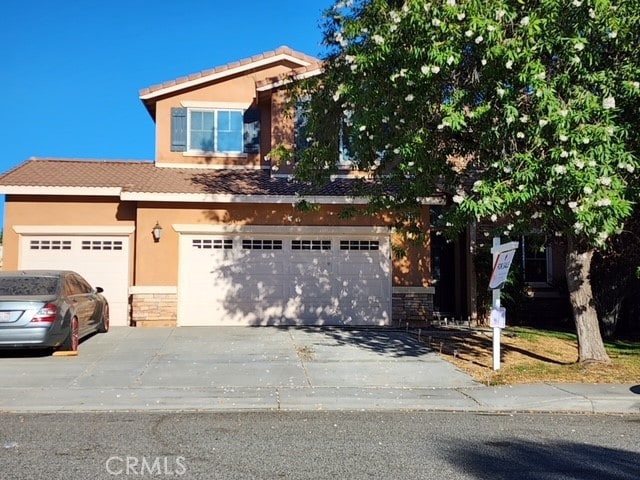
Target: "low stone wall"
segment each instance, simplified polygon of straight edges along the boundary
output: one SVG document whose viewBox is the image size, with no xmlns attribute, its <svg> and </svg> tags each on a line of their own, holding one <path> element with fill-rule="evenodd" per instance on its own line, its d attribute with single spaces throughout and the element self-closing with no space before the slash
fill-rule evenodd
<svg viewBox="0 0 640 480">
<path fill-rule="evenodd" d="M 131 290 L 131 315 L 132 325 L 138 327 L 175 327 L 177 324 L 177 289 L 173 287 L 133 287 Z"/>
<path fill-rule="evenodd" d="M 435 291 L 433 287 L 393 287 L 392 298 L 392 324 L 404 327 L 408 322 L 409 326 L 424 325 L 432 319 L 434 307 L 433 299 Z"/>
</svg>

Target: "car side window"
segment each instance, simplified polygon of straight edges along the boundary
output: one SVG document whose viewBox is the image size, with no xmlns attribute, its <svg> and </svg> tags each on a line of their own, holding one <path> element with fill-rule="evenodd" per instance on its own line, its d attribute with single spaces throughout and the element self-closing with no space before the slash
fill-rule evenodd
<svg viewBox="0 0 640 480">
<path fill-rule="evenodd" d="M 85 294 L 92 293 L 92 287 L 81 277 L 77 275 L 75 275 L 77 283 L 78 283 L 78 287 L 81 293 Z"/>
<path fill-rule="evenodd" d="M 70 274 L 65 277 L 65 284 L 64 291 L 67 296 L 91 293 L 91 288 L 83 279 L 76 275 Z"/>
<path fill-rule="evenodd" d="M 69 282 L 68 277 L 64 277 L 63 280 L 63 287 L 62 289 L 64 296 L 69 296 L 72 294 L 71 291 L 71 287 Z"/>
<path fill-rule="evenodd" d="M 64 292 L 65 296 L 71 296 L 77 294 L 76 288 L 75 287 L 75 283 L 72 278 L 71 276 L 66 276 L 64 280 Z"/>
</svg>

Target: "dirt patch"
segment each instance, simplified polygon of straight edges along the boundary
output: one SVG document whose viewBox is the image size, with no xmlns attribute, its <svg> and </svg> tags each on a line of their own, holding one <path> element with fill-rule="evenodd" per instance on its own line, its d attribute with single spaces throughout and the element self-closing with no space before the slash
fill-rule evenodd
<svg viewBox="0 0 640 480">
<path fill-rule="evenodd" d="M 420 340 L 428 345 L 443 358 L 481 382 L 488 384 L 509 384 L 555 382 L 578 383 L 637 383 L 640 378 L 640 345 L 635 344 L 626 352 L 608 349 L 612 362 L 610 366 L 596 364 L 587 366 L 577 363 L 578 357 L 577 341 L 569 336 L 557 338 L 549 334 L 531 329 L 514 331 L 504 330 L 501 336 L 501 365 L 498 371 L 493 371 L 493 349 L 491 328 L 455 331 L 444 330 L 421 336 Z"/>
<path fill-rule="evenodd" d="M 314 359 L 315 352 L 313 348 L 314 347 L 312 347 L 308 345 L 304 345 L 306 346 L 302 346 L 296 347 L 296 353 L 302 362 L 303 361 L 310 361 Z"/>
</svg>

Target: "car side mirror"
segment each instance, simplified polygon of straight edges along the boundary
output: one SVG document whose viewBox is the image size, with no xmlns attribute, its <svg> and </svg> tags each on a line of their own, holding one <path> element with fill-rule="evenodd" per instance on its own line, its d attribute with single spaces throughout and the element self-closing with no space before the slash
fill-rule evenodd
<svg viewBox="0 0 640 480">
<path fill-rule="evenodd" d="M 96 287 L 95 289 L 96 293 L 101 293 L 105 290 L 101 287 Z"/>
</svg>

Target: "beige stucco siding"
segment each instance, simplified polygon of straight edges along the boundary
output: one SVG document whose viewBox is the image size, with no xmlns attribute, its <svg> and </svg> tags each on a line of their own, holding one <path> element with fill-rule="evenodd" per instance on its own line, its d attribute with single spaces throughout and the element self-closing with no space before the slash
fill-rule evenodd
<svg viewBox="0 0 640 480">
<path fill-rule="evenodd" d="M 350 220 L 339 218 L 341 206 L 324 206 L 317 212 L 300 212 L 292 205 L 238 204 L 210 204 L 205 209 L 201 203 L 185 204 L 140 202 L 136 213 L 136 203 L 100 197 L 81 198 L 8 196 L 5 206 L 5 225 L 71 226 L 135 226 L 131 271 L 134 272 L 133 285 L 144 286 L 177 286 L 179 234 L 171 227 L 175 224 L 229 225 L 316 226 L 333 226 L 371 226 L 392 224 L 388 218 L 363 216 Z M 405 257 L 393 258 L 393 284 L 399 286 L 428 286 L 431 277 L 428 245 L 422 248 L 395 235 L 391 239 L 395 247 L 406 249 Z M 4 231 L 4 270 L 17 269 L 19 261 L 19 236 L 11 227 Z M 153 240 L 152 230 L 157 221 L 163 228 L 163 237 L 158 243 Z"/>
<path fill-rule="evenodd" d="M 48 226 L 135 226 L 135 204 L 130 202 L 121 202 L 118 198 L 98 197 L 27 196 L 7 195 L 5 206 L 5 225 L 10 227 L 4 229 L 3 237 L 4 241 L 4 261 L 3 270 L 13 270 L 19 267 L 19 236 L 12 226 L 38 226 L 44 229 Z"/>
<path fill-rule="evenodd" d="M 352 220 L 340 219 L 339 215 L 341 206 L 324 206 L 317 212 L 302 213 L 290 205 L 240 204 L 213 204 L 208 208 L 203 208 L 201 204 L 183 204 L 177 205 L 140 202 L 138 208 L 137 229 L 136 234 L 137 256 L 135 272 L 135 285 L 176 286 L 178 277 L 178 266 L 179 234 L 171 227 L 176 224 L 227 225 L 312 226 L 328 226 L 327 233 L 331 226 L 363 226 L 390 225 L 389 218 L 361 216 Z M 428 286 L 430 277 L 430 262 L 428 250 L 411 244 L 406 244 L 407 254 L 404 258 L 393 258 L 393 285 L 412 286 Z M 163 237 L 158 243 L 153 240 L 152 230 L 157 221 L 163 228 Z M 399 245 L 401 241 L 399 237 L 395 237 L 391 240 Z"/>
<path fill-rule="evenodd" d="M 269 144 L 263 140 L 268 137 L 270 121 L 265 122 L 265 111 L 261 105 L 262 112 L 261 125 L 261 150 L 261 154 L 252 154 L 233 156 L 193 156 L 184 152 L 171 152 L 171 108 L 183 106 L 189 102 L 212 102 L 239 103 L 248 106 L 257 102 L 255 84 L 262 79 L 278 76 L 289 71 L 286 66 L 276 66 L 240 76 L 228 78 L 216 83 L 159 100 L 156 104 L 156 161 L 158 165 L 179 163 L 213 165 L 241 165 L 260 166 L 266 152 L 264 146 Z M 263 129 L 266 122 L 267 131 Z"/>
</svg>

